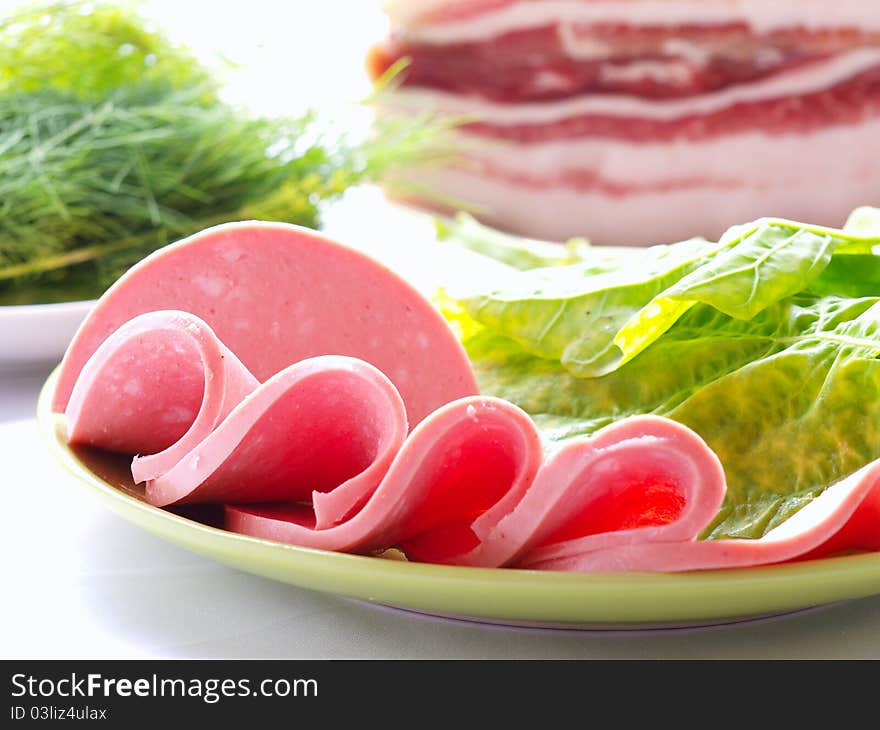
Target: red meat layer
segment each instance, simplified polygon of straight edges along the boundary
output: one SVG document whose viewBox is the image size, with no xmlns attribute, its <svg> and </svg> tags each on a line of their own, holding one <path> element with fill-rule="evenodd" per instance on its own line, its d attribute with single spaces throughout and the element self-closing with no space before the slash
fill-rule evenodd
<svg viewBox="0 0 880 730">
<path fill-rule="evenodd" d="M 566 118 L 552 123 L 535 123 L 502 125 L 485 122 L 469 124 L 466 129 L 473 134 L 520 143 L 535 143 L 567 139 L 604 137 L 646 143 L 680 140 L 695 141 L 757 129 L 768 135 L 806 133 L 832 125 L 855 124 L 880 115 L 880 64 L 840 84 L 813 94 L 734 104 L 709 114 L 696 114 L 666 120 L 591 114 Z"/>
<path fill-rule="evenodd" d="M 583 94 L 625 93 L 650 98 L 682 98 L 764 78 L 834 54 L 862 46 L 880 44 L 880 35 L 854 30 L 807 31 L 801 28 L 754 36 L 746 25 L 641 27 L 605 24 L 572 28 L 574 35 L 609 49 L 605 58 L 571 58 L 555 24 L 507 33 L 487 41 L 434 45 L 409 43 L 405 36 L 395 37 L 372 49 L 367 60 L 368 71 L 375 79 L 403 56 L 410 60 L 404 84 L 481 97 L 502 102 L 548 101 Z M 632 62 L 675 63 L 671 77 L 644 76 L 629 78 L 625 71 Z"/>
</svg>

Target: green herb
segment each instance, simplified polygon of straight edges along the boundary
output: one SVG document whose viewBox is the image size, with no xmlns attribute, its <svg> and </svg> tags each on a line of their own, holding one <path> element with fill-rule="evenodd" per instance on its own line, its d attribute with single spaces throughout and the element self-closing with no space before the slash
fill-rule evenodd
<svg viewBox="0 0 880 730">
<path fill-rule="evenodd" d="M 322 207 L 356 184 L 390 177 L 397 165 L 425 161 L 446 152 L 437 144 L 445 126 L 426 117 L 408 120 L 386 118 L 368 139 L 355 138 L 315 112 L 295 118 L 259 119 L 217 99 L 217 83 L 191 56 L 145 25 L 132 11 L 111 5 L 58 4 L 26 11 L 0 24 L 0 304 L 44 302 L 96 297 L 131 264 L 159 246 L 220 222 L 247 219 L 283 220 L 312 227 L 319 226 Z"/>
<path fill-rule="evenodd" d="M 127 85 L 143 82 L 178 88 L 202 87 L 205 101 L 215 96 L 217 83 L 187 49 L 174 44 L 140 17 L 133 3 L 116 4 L 81 2 L 52 2 L 21 7 L 0 21 L 0 95 L 18 91 L 42 91 L 48 89 L 70 93 L 79 98 L 102 99 L 108 94 Z"/>
<path fill-rule="evenodd" d="M 519 343 L 504 332 L 505 320 L 485 318 L 472 297 L 446 306 L 447 316 L 458 324 L 484 393 L 509 399 L 533 415 L 551 449 L 577 435 L 588 434 L 618 419 L 641 412 L 664 415 L 692 427 L 716 451 L 724 465 L 728 483 L 726 503 L 703 537 L 760 537 L 834 483 L 880 455 L 880 287 L 874 283 L 880 257 L 867 252 L 880 231 L 880 215 L 857 231 L 828 232 L 836 253 L 815 277 L 806 263 L 826 256 L 818 240 L 796 243 L 800 229 L 821 239 L 815 227 L 786 222 L 788 235 L 762 235 L 762 241 L 781 243 L 787 261 L 791 250 L 803 251 L 791 269 L 760 263 L 762 282 L 741 292 L 738 301 L 728 289 L 726 299 L 716 292 L 687 308 L 634 357 L 601 375 L 584 377 L 559 357 L 537 357 L 531 340 Z M 679 283 L 700 269 L 691 258 L 692 242 L 651 251 L 648 262 L 635 274 L 631 256 L 619 260 L 620 274 L 632 289 L 638 277 L 651 292 L 641 295 L 646 307 L 658 297 L 656 279 L 646 277 L 663 253 L 682 251 L 668 262 L 688 261 L 692 271 L 679 277 Z M 608 288 L 595 285 L 608 280 L 608 271 L 584 276 L 583 291 L 604 293 L 593 300 L 606 309 L 627 287 Z M 828 273 L 837 262 L 872 264 L 845 269 L 854 278 L 846 284 L 850 290 L 872 295 L 847 297 L 812 290 L 829 288 L 845 270 Z M 560 267 L 554 280 L 548 269 L 530 275 L 548 277 L 546 287 L 558 284 L 557 301 L 565 301 L 574 266 Z M 754 301 L 759 289 L 767 304 L 746 311 L 735 303 Z M 718 247 L 705 252 L 718 265 Z M 797 280 L 804 291 L 790 293 Z M 758 230 L 761 226 L 749 226 L 738 231 Z M 578 341 L 590 341 L 585 332 Z M 506 293 L 514 288 L 505 281 Z"/>
</svg>

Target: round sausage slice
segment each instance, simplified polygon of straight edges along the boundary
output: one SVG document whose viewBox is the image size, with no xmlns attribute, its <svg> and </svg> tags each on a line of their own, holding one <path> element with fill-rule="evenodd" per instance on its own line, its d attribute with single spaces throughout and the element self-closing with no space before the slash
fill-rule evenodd
<svg viewBox="0 0 880 730">
<path fill-rule="evenodd" d="M 341 355 L 359 358 L 375 366 L 393 382 L 405 402 L 410 429 L 444 403 L 479 393 L 476 380 L 463 348 L 435 307 L 410 284 L 371 257 L 306 228 L 284 223 L 241 222 L 218 225 L 158 250 L 130 269 L 103 295 L 76 334 L 63 359 L 53 403 L 55 412 L 64 412 L 79 373 L 91 355 L 119 327 L 139 314 L 159 310 L 183 310 L 205 321 L 261 382 L 295 362 L 320 355 Z"/>
</svg>

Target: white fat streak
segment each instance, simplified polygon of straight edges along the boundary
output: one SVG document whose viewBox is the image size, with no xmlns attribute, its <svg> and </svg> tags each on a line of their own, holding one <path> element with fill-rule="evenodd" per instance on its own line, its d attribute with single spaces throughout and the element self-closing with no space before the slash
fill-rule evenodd
<svg viewBox="0 0 880 730">
<path fill-rule="evenodd" d="M 161 422 L 169 424 L 184 423 L 189 422 L 195 419 L 195 414 L 188 408 L 181 406 L 173 406 L 163 411 L 161 418 Z"/>
<path fill-rule="evenodd" d="M 450 6 L 449 0 L 430 0 L 416 4 L 403 2 L 389 3 L 392 25 L 404 28 L 412 41 L 433 44 L 483 41 L 510 32 L 557 23 L 560 27 L 601 23 L 621 24 L 636 27 L 653 26 L 698 25 L 713 26 L 744 22 L 757 35 L 789 28 L 804 28 L 811 30 L 857 28 L 866 31 L 880 30 L 880 4 L 873 0 L 714 0 L 645 0 L 580 2 L 576 0 L 547 0 L 540 2 L 509 2 L 497 8 L 467 17 L 447 21 L 425 22 L 425 18 L 442 5 Z"/>
<path fill-rule="evenodd" d="M 488 222 L 497 224 L 522 235 L 553 240 L 565 240 L 575 235 L 584 235 L 597 245 L 647 245 L 702 235 L 714 240 L 733 224 L 770 214 L 796 220 L 811 220 L 824 225 L 840 226 L 854 207 L 877 195 L 877 176 L 870 168 L 872 153 L 850 154 L 834 166 L 832 186 L 827 170 L 815 169 L 810 166 L 811 156 L 818 142 L 813 135 L 792 135 L 791 150 L 800 142 L 800 181 L 791 176 L 783 180 L 743 177 L 717 187 L 708 182 L 679 189 L 659 189 L 618 195 L 573 189 L 558 185 L 529 186 L 456 169 L 434 170 L 429 181 L 434 190 L 466 200 L 483 210 Z M 857 153 L 861 143 L 877 145 L 867 132 L 878 133 L 875 126 L 866 131 L 856 127 L 847 148 Z M 768 137 L 767 144 L 772 145 L 775 139 Z"/>
<path fill-rule="evenodd" d="M 220 297 L 224 294 L 228 287 L 226 282 L 222 277 L 200 274 L 193 277 L 193 283 L 205 294 L 209 297 L 216 298 Z"/>
<path fill-rule="evenodd" d="M 857 124 L 830 125 L 805 134 L 794 133 L 769 135 L 758 128 L 708 137 L 700 140 L 651 141 L 593 137 L 557 140 L 527 144 L 481 139 L 469 155 L 481 165 L 512 175 L 558 179 L 566 171 L 589 172 L 606 183 L 642 186 L 660 184 L 673 180 L 712 180 L 720 184 L 748 180 L 755 186 L 770 187 L 800 182 L 806 176 L 825 177 L 828 170 L 834 170 L 836 178 L 846 174 L 880 180 L 874 171 L 880 152 L 880 117 Z"/>
<path fill-rule="evenodd" d="M 123 392 L 129 395 L 136 396 L 141 394 L 142 390 L 141 384 L 139 380 L 135 378 L 131 378 L 133 379 L 128 380 L 123 387 Z"/>
<path fill-rule="evenodd" d="M 679 60 L 671 61 L 643 61 L 612 65 L 604 65 L 600 68 L 599 73 L 601 80 L 606 83 L 632 83 L 644 80 L 650 80 L 673 85 L 683 85 L 691 78 L 691 72 L 687 64 Z"/>
</svg>

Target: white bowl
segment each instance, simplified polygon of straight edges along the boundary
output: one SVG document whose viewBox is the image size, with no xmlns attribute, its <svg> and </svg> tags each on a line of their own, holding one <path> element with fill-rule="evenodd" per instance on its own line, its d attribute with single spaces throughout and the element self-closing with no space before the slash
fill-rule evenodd
<svg viewBox="0 0 880 730">
<path fill-rule="evenodd" d="M 75 332 L 95 302 L 91 300 L 49 304 L 0 306 L 0 370 L 20 370 L 33 365 L 44 364 L 60 360 Z"/>
</svg>

